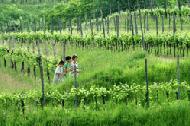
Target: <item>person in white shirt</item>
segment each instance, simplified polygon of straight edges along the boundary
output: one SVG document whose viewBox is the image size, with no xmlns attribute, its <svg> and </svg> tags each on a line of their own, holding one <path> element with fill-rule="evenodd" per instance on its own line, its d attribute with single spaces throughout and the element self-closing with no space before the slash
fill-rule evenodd
<svg viewBox="0 0 190 126">
<path fill-rule="evenodd" d="M 63 79 L 64 70 L 63 72 L 64 61 L 62 59 L 57 66 L 57 68 L 55 70 L 54 81 L 52 82 L 57 83 L 58 83 L 62 81 Z"/>
<path fill-rule="evenodd" d="M 78 63 L 77 62 L 78 58 L 76 54 L 72 56 L 71 69 L 71 73 L 73 77 L 76 73 L 77 76 L 79 73 Z"/>
</svg>

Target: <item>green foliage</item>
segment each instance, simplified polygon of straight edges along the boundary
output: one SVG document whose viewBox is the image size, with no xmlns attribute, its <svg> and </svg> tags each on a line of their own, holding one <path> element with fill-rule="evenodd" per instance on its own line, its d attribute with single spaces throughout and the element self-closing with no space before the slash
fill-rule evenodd
<svg viewBox="0 0 190 126">
<path fill-rule="evenodd" d="M 44 41 L 53 40 L 55 40 L 57 42 L 69 42 L 78 46 L 79 47 L 84 47 L 92 45 L 94 46 L 101 47 L 108 49 L 112 49 L 117 47 L 118 45 L 118 49 L 125 49 L 129 46 L 136 45 L 141 45 L 142 43 L 142 37 L 139 35 L 133 35 L 135 36 L 127 35 L 122 35 L 121 37 L 117 38 L 116 36 L 112 36 L 104 38 L 99 36 L 94 36 L 80 37 L 76 35 L 69 35 L 62 33 L 62 34 L 55 32 L 53 33 L 55 34 L 51 34 L 48 32 L 42 33 L 44 32 L 25 32 L 21 33 L 17 32 L 16 33 L 12 33 L 0 34 L 0 39 L 2 40 L 6 40 L 11 39 L 13 38 L 22 42 L 23 41 L 30 41 L 28 42 L 40 40 Z M 171 44 L 173 48 L 174 43 L 178 47 L 186 47 L 189 42 L 190 34 L 187 32 L 179 32 L 174 35 L 171 33 L 167 33 L 159 34 L 158 36 L 154 34 L 148 33 L 144 36 L 144 43 L 147 44 L 148 44 L 154 47 L 154 46 L 166 44 L 166 46 L 170 47 L 170 43 Z"/>
<path fill-rule="evenodd" d="M 190 121 L 189 118 L 190 109 L 189 106 L 189 102 L 185 101 L 174 101 L 176 102 L 164 103 L 161 105 L 155 105 L 145 109 L 140 106 L 136 106 L 133 104 L 124 105 L 126 104 L 114 105 L 115 104 L 105 105 L 99 110 L 95 111 L 87 108 L 85 109 L 77 108 L 79 109 L 64 109 L 60 107 L 45 107 L 42 111 L 41 107 L 37 109 L 31 108 L 32 110 L 27 111 L 23 114 L 17 110 L 14 106 L 8 110 L 3 110 L 1 107 L 0 114 L 0 125 L 10 125 L 35 126 L 39 125 L 56 126 L 85 126 L 83 125 L 94 126 L 101 125 L 108 126 L 112 125 L 117 126 L 125 125 L 146 126 L 161 126 L 159 125 L 168 126 L 172 125 L 175 126 L 188 126 Z"/>
<path fill-rule="evenodd" d="M 62 1 L 63 2 L 54 2 L 54 4 L 51 2 L 37 5 L 27 4 L 2 4 L 0 7 L 0 23 L 2 26 L 1 31 L 18 31 L 35 30 L 35 26 L 39 30 L 44 20 L 46 21 L 46 28 L 50 29 L 51 25 L 55 26 L 54 30 L 58 30 L 59 20 L 60 18 L 63 26 L 66 22 L 68 26 L 68 24 L 71 19 L 76 24 L 78 17 L 82 22 L 90 19 L 101 18 L 101 9 L 103 12 L 103 17 L 105 17 L 121 10 L 127 13 L 129 9 L 133 11 L 137 10 L 139 6 L 142 12 L 145 11 L 153 15 L 157 14 L 168 13 L 166 14 L 175 13 L 182 13 L 182 15 L 187 16 L 189 13 L 189 8 L 185 6 L 187 5 L 186 1 L 180 1 L 181 5 L 181 10 L 176 6 L 178 1 L 174 0 L 169 0 L 167 4 L 167 8 L 165 8 L 165 0 L 161 0 L 153 2 L 152 4 L 150 0 L 134 0 L 130 1 L 122 0 L 87 0 L 89 1 L 83 0 L 70 0 L 66 2 Z M 63 27 L 65 28 L 65 24 Z"/>
<path fill-rule="evenodd" d="M 122 84 L 118 85 L 114 85 L 110 88 L 100 87 L 96 86 L 92 86 L 88 89 L 82 88 L 71 88 L 69 92 L 64 92 L 61 90 L 47 86 L 46 93 L 45 92 L 46 101 L 46 105 L 49 106 L 57 106 L 61 105 L 66 108 L 69 107 L 73 106 L 73 102 L 75 98 L 75 96 L 77 96 L 79 104 L 83 107 L 88 107 L 88 106 L 93 108 L 96 107 L 96 109 L 99 105 L 104 104 L 110 101 L 113 103 L 133 103 L 144 106 L 145 100 L 145 98 L 146 86 L 138 85 L 134 83 L 133 85 Z M 149 87 L 149 91 L 150 99 L 151 104 L 155 104 L 157 102 L 162 103 L 166 101 L 175 101 L 176 99 L 176 93 L 180 87 L 181 92 L 180 99 L 188 99 L 188 92 L 190 88 L 188 83 L 184 82 L 183 82 L 179 85 L 176 80 L 165 83 L 154 83 L 154 85 L 150 85 Z M 18 93 L 10 94 L 12 93 L 1 93 L 0 96 L 0 100 L 1 106 L 8 107 L 14 105 L 19 107 L 23 107 L 22 106 L 17 104 L 22 100 L 24 101 L 26 105 L 32 105 L 30 106 L 40 105 L 41 103 L 41 95 L 40 91 L 33 91 L 35 90 L 31 91 L 22 92 Z M 167 91 L 168 95 L 165 95 Z M 64 106 L 63 104 L 63 100 L 65 104 Z"/>
</svg>

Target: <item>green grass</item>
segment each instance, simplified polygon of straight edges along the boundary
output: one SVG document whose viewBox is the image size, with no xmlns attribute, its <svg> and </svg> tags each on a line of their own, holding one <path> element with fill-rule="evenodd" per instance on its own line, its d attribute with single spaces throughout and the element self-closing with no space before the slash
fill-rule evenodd
<svg viewBox="0 0 190 126">
<path fill-rule="evenodd" d="M 29 77 L 25 74 L 19 73 L 19 70 L 16 71 L 11 69 L 12 68 L 8 68 L 10 66 L 7 66 L 7 68 L 5 68 L 1 65 L 3 64 L 1 62 L 0 71 L 0 91 L 5 93 L 8 92 L 19 92 L 29 90 L 35 89 L 39 89 L 40 87 L 40 80 L 38 79 L 34 79 L 36 78 Z"/>
<path fill-rule="evenodd" d="M 173 57 L 162 57 L 164 56 L 157 57 L 152 54 L 153 55 L 147 54 L 146 54 L 140 49 L 135 50 L 137 51 L 132 51 L 132 50 L 125 52 L 112 52 L 107 50 L 99 49 L 93 48 L 95 49 L 75 49 L 77 48 L 71 49 L 69 48 L 67 51 L 67 55 L 72 55 L 73 53 L 77 53 L 79 57 L 79 61 L 78 61 L 80 66 L 81 72 L 78 78 L 77 77 L 78 82 L 81 87 L 88 87 L 91 85 L 97 85 L 107 87 L 114 84 L 125 83 L 131 84 L 135 83 L 140 84 L 145 84 L 145 78 L 144 65 L 145 67 L 144 61 L 145 57 L 147 58 L 148 62 L 148 75 L 149 81 L 152 85 L 153 82 L 167 82 L 171 80 L 172 79 L 176 79 L 177 74 L 176 69 L 177 59 Z M 190 82 L 189 75 L 189 59 L 187 58 L 180 58 L 180 67 L 181 81 L 185 81 Z M 64 85 L 68 85 L 67 79 L 63 84 Z"/>
<path fill-rule="evenodd" d="M 190 112 L 189 102 L 185 101 L 175 101 L 177 102 L 166 103 L 159 105 L 155 105 L 149 108 L 143 108 L 139 106 L 135 106 L 132 104 L 126 106 L 125 104 L 115 105 L 111 104 L 103 107 L 102 109 L 98 111 L 86 109 L 66 109 L 59 107 L 47 107 L 43 110 L 39 109 L 32 109 L 24 113 L 24 115 L 20 112 L 16 110 L 14 112 L 10 110 L 0 110 L 0 125 L 11 125 L 34 126 L 44 125 L 49 126 L 101 126 L 99 125 L 108 126 L 121 126 L 125 125 L 136 126 L 180 126 L 188 126 L 190 122 L 189 114 Z"/>
</svg>

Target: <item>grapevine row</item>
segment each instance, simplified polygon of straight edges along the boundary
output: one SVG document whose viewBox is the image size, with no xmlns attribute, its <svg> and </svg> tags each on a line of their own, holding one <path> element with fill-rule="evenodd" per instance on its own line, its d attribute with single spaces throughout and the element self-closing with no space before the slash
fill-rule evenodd
<svg viewBox="0 0 190 126">
<path fill-rule="evenodd" d="M 114 85 L 112 88 L 108 89 L 101 87 L 92 86 L 88 89 L 82 88 L 73 88 L 68 92 L 59 91 L 58 89 L 48 89 L 45 94 L 46 100 L 46 105 L 60 105 L 64 106 L 67 102 L 71 104 L 74 100 L 75 97 L 77 97 L 79 102 L 78 103 L 83 105 L 94 104 L 97 106 L 99 104 L 106 104 L 106 102 L 110 101 L 110 100 L 116 103 L 120 103 L 123 102 L 127 104 L 130 102 L 134 102 L 139 105 L 143 105 L 145 101 L 145 93 L 146 87 L 141 85 L 135 85 L 137 84 L 132 85 L 123 84 L 119 85 Z M 162 102 L 164 98 L 170 101 L 176 100 L 176 95 L 179 87 L 181 91 L 181 98 L 179 99 L 189 99 L 190 101 L 190 86 L 186 82 L 182 82 L 179 86 L 177 82 L 178 81 L 173 80 L 172 81 L 165 83 L 155 83 L 154 85 L 150 85 L 149 87 L 150 95 L 149 100 L 150 98 L 151 103 L 160 102 Z M 3 93 L 0 94 L 0 99 L 1 105 L 6 106 L 11 106 L 14 104 L 18 104 L 21 100 L 24 104 L 28 103 L 30 105 L 40 105 L 41 103 L 40 91 L 36 91 L 32 91 L 22 92 L 13 94 Z"/>
<path fill-rule="evenodd" d="M 146 34 L 145 36 L 137 35 L 123 35 L 120 37 L 113 36 L 104 38 L 103 37 L 91 36 L 81 37 L 79 36 L 69 35 L 57 33 L 52 34 L 48 32 L 25 32 L 23 33 L 13 33 L 1 34 L 0 36 L 0 40 L 6 41 L 10 40 L 14 40 L 18 42 L 29 43 L 33 43 L 37 41 L 46 42 L 54 41 L 56 42 L 65 43 L 69 43 L 76 46 L 77 47 L 96 47 L 103 48 L 111 50 L 123 50 L 121 51 L 127 50 L 131 47 L 135 48 L 138 47 L 143 47 L 143 46 L 149 51 L 153 48 L 157 50 L 155 51 L 159 51 L 162 49 L 167 49 L 169 48 L 171 54 L 171 49 L 172 47 L 175 52 L 178 48 L 178 50 L 185 52 L 186 49 L 187 54 L 190 47 L 190 34 L 188 33 L 179 34 L 177 33 L 174 35 L 170 33 L 166 33 L 158 35 L 150 34 Z"/>
</svg>

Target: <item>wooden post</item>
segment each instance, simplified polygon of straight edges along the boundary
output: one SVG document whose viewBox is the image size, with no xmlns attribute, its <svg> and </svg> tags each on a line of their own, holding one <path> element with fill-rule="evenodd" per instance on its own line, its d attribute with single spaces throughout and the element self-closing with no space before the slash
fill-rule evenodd
<svg viewBox="0 0 190 126">
<path fill-rule="evenodd" d="M 62 52 L 63 50 L 62 60 L 65 61 L 66 51 L 66 41 L 62 42 Z"/>
<path fill-rule="evenodd" d="M 4 59 L 4 65 L 5 69 L 7 65 L 6 61 L 7 62 L 5 58 Z"/>
<path fill-rule="evenodd" d="M 158 84 L 156 83 L 157 90 L 156 91 L 156 101 L 158 104 L 158 98 L 159 100 L 158 95 Z"/>
<path fill-rule="evenodd" d="M 52 34 L 53 34 L 54 28 L 54 23 L 53 25 L 54 21 L 53 23 L 53 17 L 51 17 L 51 24 L 50 29 Z"/>
<path fill-rule="evenodd" d="M 100 10 L 102 23 L 103 36 L 105 39 L 105 27 L 104 22 L 103 13 L 102 9 Z"/>
<path fill-rule="evenodd" d="M 73 72 L 74 76 L 74 87 L 77 88 L 78 88 L 77 77 L 77 67 L 75 63 L 74 65 L 74 72 L 73 70 L 74 74 Z M 78 105 L 78 100 L 77 96 L 75 96 L 74 103 L 75 107 L 79 106 Z"/>
<path fill-rule="evenodd" d="M 166 16 L 162 15 L 162 32 L 163 34 L 165 29 L 164 28 L 164 17 Z"/>
<path fill-rule="evenodd" d="M 25 112 L 25 105 L 24 100 L 25 99 L 21 98 L 21 106 L 22 114 L 26 113 Z"/>
<path fill-rule="evenodd" d="M 98 21 L 99 23 L 98 18 L 99 17 L 96 17 L 96 29 L 97 33 L 99 30 Z"/>
<path fill-rule="evenodd" d="M 50 74 L 48 66 L 49 66 L 47 61 L 46 60 L 46 65 L 47 69 L 46 67 L 46 72 L 48 80 L 49 85 L 51 81 L 50 77 Z M 49 50 L 46 42 L 45 43 L 45 47 L 46 55 L 48 58 L 49 54 Z"/>
<path fill-rule="evenodd" d="M 146 31 L 149 31 L 149 15 L 150 14 L 146 13 Z"/>
<path fill-rule="evenodd" d="M 119 15 L 116 15 L 116 28 L 117 36 L 118 38 L 120 36 L 119 29 L 120 31 L 119 26 Z"/>
<path fill-rule="evenodd" d="M 130 30 L 130 17 L 128 13 L 127 17 L 126 21 L 127 19 L 127 32 L 131 31 Z"/>
<path fill-rule="evenodd" d="M 58 19 L 58 25 L 60 34 L 62 30 L 62 21 L 60 17 Z"/>
<path fill-rule="evenodd" d="M 146 87 L 146 93 L 145 97 L 146 103 L 146 107 L 149 107 L 149 89 L 148 76 L 148 70 L 147 59 L 145 57 L 145 73 Z"/>
<path fill-rule="evenodd" d="M 29 77 L 30 75 L 30 66 L 27 67 L 27 73 Z"/>
<path fill-rule="evenodd" d="M 133 16 L 134 15 L 130 14 L 130 28 L 131 26 L 132 35 L 134 35 L 134 34 L 133 21 Z"/>
<path fill-rule="evenodd" d="M 127 32 L 127 19 L 126 18 L 124 19 L 125 23 L 124 26 L 125 24 L 124 28 L 125 30 L 123 31 Z"/>
<path fill-rule="evenodd" d="M 169 27 L 169 32 L 171 28 L 171 15 L 169 13 L 168 17 L 169 25 L 168 29 Z"/>
<path fill-rule="evenodd" d="M 133 17 L 131 13 L 130 18 L 131 16 L 131 22 L 132 34 L 132 39 L 133 51 L 135 48 L 134 38 L 134 34 L 133 21 Z"/>
<path fill-rule="evenodd" d="M 135 11 L 134 13 L 134 17 L 135 21 L 134 19 L 135 23 L 135 33 L 137 36 L 138 32 L 138 28 L 137 21 L 137 16 Z"/>
<path fill-rule="evenodd" d="M 174 58 L 176 55 L 176 44 L 174 42 Z"/>
<path fill-rule="evenodd" d="M 78 21 L 79 21 L 78 24 L 79 22 L 78 26 L 79 24 L 79 29 L 81 37 L 83 36 L 83 33 L 82 24 L 79 16 Z"/>
<path fill-rule="evenodd" d="M 39 45 L 39 40 L 37 41 L 38 53 L 38 62 L 40 71 L 40 75 L 42 84 L 42 99 L 41 104 L 42 102 L 42 109 L 45 105 L 45 92 L 44 88 L 45 90 L 44 80 L 43 67 L 42 60 L 41 51 Z"/>
<path fill-rule="evenodd" d="M 156 34 L 158 37 L 158 17 L 159 16 L 155 15 L 156 25 Z"/>
<path fill-rule="evenodd" d="M 37 74 L 36 76 L 36 65 L 34 65 L 33 68 L 33 74 L 36 81 Z"/>
<path fill-rule="evenodd" d="M 43 20 L 43 30 L 45 34 L 46 28 L 46 19 L 44 15 Z"/>
<path fill-rule="evenodd" d="M 183 30 L 183 22 L 181 12 L 180 10 L 180 24 L 181 28 L 180 26 L 181 30 L 182 32 Z"/>
<path fill-rule="evenodd" d="M 73 34 L 72 23 L 72 19 L 70 19 L 69 22 L 69 29 L 71 36 Z"/>
<path fill-rule="evenodd" d="M 22 61 L 21 67 L 21 71 L 24 75 L 24 69 L 25 65 L 24 61 Z"/>
<path fill-rule="evenodd" d="M 90 19 L 90 23 L 91 35 L 95 34 L 93 32 L 93 24 L 91 20 L 91 17 Z"/>
<path fill-rule="evenodd" d="M 177 76 L 178 86 L 179 84 L 178 89 L 178 93 L 177 96 L 179 100 L 180 98 L 180 67 L 179 56 L 178 54 L 177 61 Z"/>
<path fill-rule="evenodd" d="M 144 34 L 146 31 L 146 12 L 143 17 L 144 29 Z"/>
<path fill-rule="evenodd" d="M 84 21 L 85 19 L 84 24 L 84 31 L 87 31 L 88 29 L 88 25 L 87 14 L 85 14 L 85 16 Z"/>
<path fill-rule="evenodd" d="M 164 0 L 164 4 L 165 16 L 167 16 L 167 10 L 166 12 L 167 8 L 167 0 Z"/>
<path fill-rule="evenodd" d="M 77 25 L 76 23 L 77 27 L 76 25 L 77 29 L 77 34 L 79 31 L 79 16 L 77 19 L 77 23 L 76 21 Z"/>
<path fill-rule="evenodd" d="M 118 0 L 117 2 L 117 10 L 120 16 L 120 4 Z"/>
<path fill-rule="evenodd" d="M 176 15 L 174 13 L 173 18 L 173 35 L 175 35 L 176 31 Z"/>
<path fill-rule="evenodd" d="M 108 15 L 107 20 L 107 35 L 109 35 L 110 23 L 110 19 Z"/>
<path fill-rule="evenodd" d="M 142 44 L 143 50 L 146 50 L 145 46 L 144 37 L 143 26 L 142 21 L 142 17 L 140 9 L 139 8 L 139 12 L 140 24 L 141 31 L 142 39 Z"/>
<path fill-rule="evenodd" d="M 54 39 L 52 43 L 53 51 L 54 58 L 56 58 L 56 43 Z"/>
<path fill-rule="evenodd" d="M 20 31 L 23 32 L 23 26 L 22 19 L 22 15 L 19 19 L 20 25 Z"/>
</svg>

